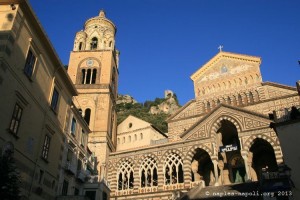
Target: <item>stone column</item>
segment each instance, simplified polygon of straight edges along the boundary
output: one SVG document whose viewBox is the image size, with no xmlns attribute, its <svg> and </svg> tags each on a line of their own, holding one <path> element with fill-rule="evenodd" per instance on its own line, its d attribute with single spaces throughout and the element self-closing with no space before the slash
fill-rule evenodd
<svg viewBox="0 0 300 200">
<path fill-rule="evenodd" d="M 218 166 L 220 170 L 220 174 L 219 185 L 223 185 L 224 183 L 224 174 L 223 176 L 224 162 L 221 160 L 218 161 Z"/>
<path fill-rule="evenodd" d="M 135 167 L 134 171 L 133 172 L 133 179 L 134 177 L 133 187 L 134 193 L 138 193 L 138 189 L 140 188 L 140 178 L 139 171 L 139 167 Z M 128 174 L 128 183 L 130 180 L 130 174 Z"/>
<path fill-rule="evenodd" d="M 164 181 L 165 181 L 163 168 L 163 164 L 161 163 L 157 163 L 157 171 L 158 179 L 157 177 L 158 181 L 157 179 L 158 183 L 158 190 L 161 191 L 163 190 L 163 185 L 165 185 Z"/>
<path fill-rule="evenodd" d="M 243 151 L 241 151 L 242 158 L 244 159 L 244 164 L 247 176 L 246 179 L 246 181 L 251 179 L 251 177 L 248 164 L 248 159 L 247 152 Z"/>
<path fill-rule="evenodd" d="M 218 169 L 218 160 L 214 160 L 212 161 L 214 166 L 215 181 L 214 185 L 217 186 L 219 185 L 219 181 L 218 180 L 219 176 Z"/>
<path fill-rule="evenodd" d="M 257 175 L 254 169 L 252 168 L 253 154 L 254 153 L 250 152 L 248 154 L 248 163 L 247 161 L 249 172 L 249 176 L 252 181 L 256 181 L 258 180 Z"/>
<path fill-rule="evenodd" d="M 186 189 L 190 188 L 190 185 L 192 181 L 191 170 L 192 170 L 191 166 L 191 162 L 187 159 L 184 159 L 186 160 L 183 160 L 183 164 L 184 178 L 184 188 L 186 188 Z"/>
</svg>

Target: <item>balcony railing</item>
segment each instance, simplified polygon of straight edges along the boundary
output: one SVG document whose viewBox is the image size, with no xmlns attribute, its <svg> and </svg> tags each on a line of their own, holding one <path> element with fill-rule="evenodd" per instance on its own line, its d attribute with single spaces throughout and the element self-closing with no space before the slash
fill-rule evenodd
<svg viewBox="0 0 300 200">
<path fill-rule="evenodd" d="M 69 160 L 67 163 L 66 161 L 65 168 L 66 172 L 67 172 L 74 175 L 76 174 L 76 167 L 73 165 L 72 164 Z"/>
<path fill-rule="evenodd" d="M 275 120 L 274 118 L 275 122 L 282 122 L 286 121 L 291 120 L 291 118 L 292 108 L 283 108 L 285 109 L 281 109 L 273 112 L 273 114 L 275 118 Z M 295 106 L 299 111 L 300 107 L 300 106 Z"/>
</svg>

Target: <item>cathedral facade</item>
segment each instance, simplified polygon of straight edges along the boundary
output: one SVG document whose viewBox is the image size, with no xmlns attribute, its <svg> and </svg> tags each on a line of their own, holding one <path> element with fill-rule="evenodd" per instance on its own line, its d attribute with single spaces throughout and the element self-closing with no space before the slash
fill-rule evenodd
<svg viewBox="0 0 300 200">
<path fill-rule="evenodd" d="M 109 159 L 109 180 L 111 184 L 111 197 L 118 199 L 175 199 L 176 193 L 185 192 L 195 187 L 219 186 L 250 182 L 255 182 L 259 180 L 263 169 L 271 171 L 277 171 L 279 166 L 283 164 L 283 157 L 279 140 L 270 124 L 273 120 L 269 119 L 269 114 L 277 110 L 289 109 L 293 106 L 299 106 L 299 98 L 296 88 L 269 82 L 262 82 L 260 70 L 261 59 L 258 57 L 221 51 L 195 72 L 191 77 L 194 84 L 195 97 L 185 105 L 176 113 L 168 119 L 168 139 L 154 142 L 150 145 L 136 148 L 134 142 L 130 143 L 131 149 L 124 151 L 117 151 L 110 154 Z"/>
</svg>

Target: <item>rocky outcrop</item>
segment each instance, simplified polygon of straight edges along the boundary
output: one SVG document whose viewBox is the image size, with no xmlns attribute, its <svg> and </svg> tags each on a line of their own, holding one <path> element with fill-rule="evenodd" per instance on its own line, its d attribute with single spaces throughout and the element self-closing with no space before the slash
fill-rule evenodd
<svg viewBox="0 0 300 200">
<path fill-rule="evenodd" d="M 177 111 L 180 107 L 178 103 L 177 97 L 176 96 L 172 91 L 168 90 L 166 91 L 165 92 L 165 99 L 160 104 L 155 106 L 151 106 L 149 112 L 152 114 L 158 114 L 160 113 L 171 114 L 171 115 Z"/>
<path fill-rule="evenodd" d="M 117 100 L 116 99 L 116 104 L 126 103 L 124 104 L 129 103 L 134 104 L 138 102 L 134 99 L 134 98 L 129 95 L 123 95 L 119 94 Z"/>
</svg>

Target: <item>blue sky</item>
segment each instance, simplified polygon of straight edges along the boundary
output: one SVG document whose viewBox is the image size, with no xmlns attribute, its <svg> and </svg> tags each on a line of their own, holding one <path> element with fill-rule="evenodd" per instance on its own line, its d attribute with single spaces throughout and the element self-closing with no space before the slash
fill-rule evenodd
<svg viewBox="0 0 300 200">
<path fill-rule="evenodd" d="M 116 46 L 120 50 L 119 83 L 119 93 L 131 95 L 140 102 L 163 96 L 166 89 L 173 90 L 177 95 L 181 105 L 194 98 L 193 86 L 190 76 L 218 52 L 218 46 L 223 45 L 225 51 L 258 56 L 262 58 L 261 70 L 264 81 L 270 81 L 288 85 L 295 86 L 295 82 L 300 79 L 300 67 L 297 62 L 300 58 L 300 0 L 294 0 L 285 1 L 281 0 L 90 0 L 86 1 L 76 0 L 30 0 L 31 5 L 48 35 L 63 63 L 68 64 L 70 51 L 72 50 L 75 33 L 83 28 L 84 22 L 88 19 L 98 15 L 100 9 L 105 9 L 106 17 L 113 21 L 117 27 Z"/>
</svg>

